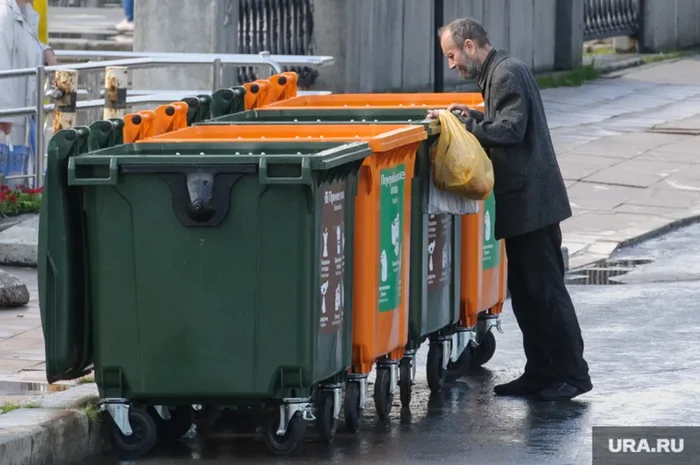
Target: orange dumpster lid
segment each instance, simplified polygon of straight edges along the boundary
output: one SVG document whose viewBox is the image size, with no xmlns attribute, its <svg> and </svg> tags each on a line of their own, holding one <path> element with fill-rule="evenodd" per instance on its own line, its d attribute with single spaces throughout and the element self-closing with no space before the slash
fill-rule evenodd
<svg viewBox="0 0 700 465">
<path fill-rule="evenodd" d="M 429 109 L 445 108 L 454 103 L 461 103 L 477 108 L 483 108 L 483 96 L 479 93 L 408 93 L 404 94 L 388 93 L 379 93 L 377 94 L 344 94 L 308 95 L 275 102 L 262 108 L 307 108 L 311 107 L 318 108 L 332 108 L 365 107 L 379 108 L 422 107 Z"/>
<path fill-rule="evenodd" d="M 419 125 L 296 125 L 210 125 L 194 126 L 140 140 L 136 143 L 194 143 L 229 142 L 285 142 L 306 141 L 329 142 L 351 142 L 358 141 L 367 142 L 373 152 L 385 152 L 401 146 L 426 140 L 428 136 L 423 126 Z"/>
</svg>

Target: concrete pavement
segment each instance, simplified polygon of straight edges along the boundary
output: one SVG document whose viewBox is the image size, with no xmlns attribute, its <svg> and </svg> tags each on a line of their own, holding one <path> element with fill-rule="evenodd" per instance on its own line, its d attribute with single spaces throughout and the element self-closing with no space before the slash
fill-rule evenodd
<svg viewBox="0 0 700 465">
<path fill-rule="evenodd" d="M 700 313 L 694 311 L 700 277 L 700 266 L 688 275 L 686 268 L 700 262 L 700 225 L 694 225 L 613 255 L 613 259 L 650 258 L 654 262 L 640 267 L 625 276 L 626 285 L 596 286 L 585 285 L 569 286 L 581 323 L 594 390 L 570 402 L 550 403 L 527 399 L 494 397 L 492 386 L 520 375 L 524 362 L 521 335 L 508 301 L 503 314 L 503 334 L 496 334 L 497 350 L 491 362 L 445 388 L 442 395 L 429 396 L 425 375 L 426 347 L 418 352 L 417 385 L 410 411 L 400 409 L 397 394 L 390 422 L 383 424 L 376 419 L 372 400 L 368 402 L 366 422 L 357 436 L 345 433 L 342 423 L 333 446 L 310 442 L 302 459 L 272 458 L 262 443 L 248 436 L 236 436 L 225 430 L 157 450 L 151 458 L 129 462 L 134 465 L 195 465 L 204 461 L 209 465 L 252 464 L 286 465 L 292 463 L 318 464 L 445 465 L 479 464 L 558 465 L 590 465 L 592 460 L 592 426 L 697 426 L 700 420 L 700 407 L 695 400 L 700 389 L 697 380 L 700 375 L 697 332 L 700 327 Z M 85 460 L 82 465 L 117 465 L 117 461 L 110 453 Z M 664 455 L 652 463 L 698 463 L 698 457 L 671 457 Z M 642 464 L 644 454 L 622 455 L 616 463 Z M 686 438 L 686 451 L 690 450 L 691 438 Z"/>
<path fill-rule="evenodd" d="M 543 96 L 560 165 L 566 181 L 575 217 L 563 222 L 564 240 L 570 256 L 570 268 L 580 267 L 608 257 L 618 246 L 700 216 L 700 136 L 700 59 L 695 57 L 652 64 L 618 73 L 586 84 L 579 88 L 545 89 Z"/>
</svg>

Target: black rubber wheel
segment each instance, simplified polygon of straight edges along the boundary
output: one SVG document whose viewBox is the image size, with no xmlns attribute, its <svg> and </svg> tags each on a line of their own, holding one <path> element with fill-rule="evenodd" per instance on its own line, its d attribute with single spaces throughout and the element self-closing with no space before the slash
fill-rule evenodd
<svg viewBox="0 0 700 465">
<path fill-rule="evenodd" d="M 208 430 L 214 426 L 221 416 L 221 412 L 217 406 L 202 406 L 201 410 L 193 410 L 193 422 L 197 427 L 198 431 Z"/>
<path fill-rule="evenodd" d="M 265 443 L 272 454 L 279 456 L 290 456 L 301 455 L 305 444 L 306 434 L 306 423 L 300 412 L 295 413 L 290 421 L 286 433 L 282 436 L 278 436 L 277 431 L 279 426 L 280 418 L 279 412 L 276 412 L 270 416 L 265 427 Z"/>
<path fill-rule="evenodd" d="M 468 372 L 472 362 L 474 348 L 469 344 L 464 350 L 456 362 L 449 361 L 448 364 L 446 374 L 446 378 L 449 382 L 453 382 L 464 375 Z"/>
<path fill-rule="evenodd" d="M 164 420 L 152 406 L 150 412 L 153 418 L 157 428 L 157 435 L 159 440 L 166 442 L 174 442 L 180 440 L 190 429 L 194 421 L 194 412 L 191 406 L 187 405 L 181 405 L 173 409 L 169 410 L 170 415 L 170 419 Z"/>
<path fill-rule="evenodd" d="M 337 430 L 338 421 L 334 416 L 334 393 L 331 391 L 320 391 L 317 397 L 316 414 L 318 434 L 323 442 L 327 444 L 330 444 L 334 441 Z"/>
<path fill-rule="evenodd" d="M 431 343 L 429 349 L 426 368 L 428 385 L 432 393 L 441 393 L 444 387 L 446 376 L 446 371 L 443 367 L 443 353 L 444 347 L 442 343 Z"/>
<path fill-rule="evenodd" d="M 389 417 L 392 408 L 393 400 L 393 393 L 391 387 L 391 374 L 389 368 L 378 368 L 374 389 L 374 398 L 375 406 L 379 419 L 383 421 Z"/>
<path fill-rule="evenodd" d="M 408 408 L 410 405 L 412 394 L 412 373 L 411 358 L 403 358 L 400 363 L 399 369 L 400 375 L 399 387 L 400 389 L 400 399 L 403 408 Z"/>
<path fill-rule="evenodd" d="M 484 336 L 474 351 L 474 355 L 471 361 L 471 366 L 475 368 L 482 366 L 491 360 L 496 350 L 496 339 L 493 331 L 489 331 Z"/>
<path fill-rule="evenodd" d="M 361 384 L 357 382 L 347 382 L 346 387 L 344 401 L 344 417 L 347 430 L 354 435 L 359 432 L 362 423 L 363 415 L 363 410 L 360 405 L 360 394 Z"/>
<path fill-rule="evenodd" d="M 152 416 L 143 409 L 135 407 L 130 407 L 129 412 L 129 420 L 132 431 L 131 436 L 124 436 L 114 421 L 111 422 L 110 439 L 116 456 L 121 460 L 132 460 L 146 456 L 153 448 L 157 441 L 157 428 Z"/>
</svg>

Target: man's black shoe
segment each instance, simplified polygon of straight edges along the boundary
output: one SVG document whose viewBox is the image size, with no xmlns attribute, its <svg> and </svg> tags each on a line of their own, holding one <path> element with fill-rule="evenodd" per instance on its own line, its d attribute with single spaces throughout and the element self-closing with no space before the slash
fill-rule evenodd
<svg viewBox="0 0 700 465">
<path fill-rule="evenodd" d="M 542 400 L 547 401 L 551 401 L 570 400 L 580 395 L 592 390 L 592 387 L 585 389 L 585 390 L 567 383 L 556 383 L 556 384 L 538 393 L 538 397 Z"/>
<path fill-rule="evenodd" d="M 551 383 L 540 380 L 535 380 L 524 375 L 510 382 L 495 386 L 493 391 L 500 396 L 529 396 L 538 394 L 551 385 Z"/>
</svg>

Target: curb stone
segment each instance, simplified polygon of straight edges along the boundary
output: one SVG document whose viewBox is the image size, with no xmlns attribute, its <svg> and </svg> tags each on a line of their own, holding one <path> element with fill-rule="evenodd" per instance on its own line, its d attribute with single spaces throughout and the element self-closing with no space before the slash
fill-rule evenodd
<svg viewBox="0 0 700 465">
<path fill-rule="evenodd" d="M 591 262 L 577 266 L 570 270 L 567 263 L 567 271 L 576 271 L 588 267 L 605 263 L 614 253 L 625 247 L 630 247 L 660 236 L 677 230 L 694 224 L 700 222 L 700 215 L 693 215 L 688 217 L 672 221 L 663 226 L 651 230 L 647 232 L 623 241 L 619 242 L 613 251 L 606 257 L 593 260 Z"/>
<path fill-rule="evenodd" d="M 85 411 L 79 410 L 45 409 L 34 409 L 22 408 L 0 416 L 0 456 L 4 465 L 50 464 L 55 465 L 66 465 L 79 462 L 90 456 L 98 454 L 101 449 L 101 440 L 99 424 L 89 418 Z"/>
<path fill-rule="evenodd" d="M 36 267 L 38 254 L 38 240 L 39 218 L 39 214 L 33 214 L 19 223 L 5 230 L 0 232 L 0 264 L 10 266 L 23 266 Z"/>
<path fill-rule="evenodd" d="M 23 405 L 35 405 L 39 408 L 22 408 L 0 415 L 0 454 L 2 465 L 17 465 L 38 464 L 67 465 L 79 462 L 102 451 L 102 441 L 100 423 L 89 417 L 84 408 L 89 403 L 97 399 L 97 389 L 95 384 L 84 384 L 68 390 L 30 399 Z"/>
</svg>

